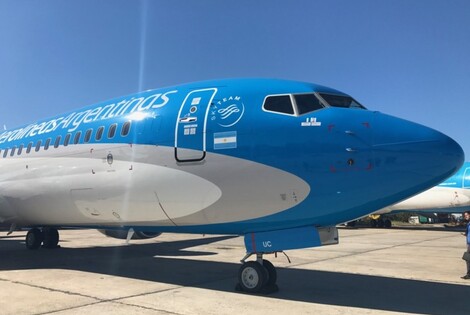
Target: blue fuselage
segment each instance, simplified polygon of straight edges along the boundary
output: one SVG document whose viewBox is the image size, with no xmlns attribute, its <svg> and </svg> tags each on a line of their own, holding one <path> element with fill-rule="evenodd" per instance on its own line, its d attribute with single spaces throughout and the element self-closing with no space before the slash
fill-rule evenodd
<svg viewBox="0 0 470 315">
<path fill-rule="evenodd" d="M 0 220 L 28 225 L 115 227 L 130 227 L 146 230 L 236 234 L 283 229 L 309 225 L 330 226 L 362 216 L 416 194 L 441 182 L 455 172 L 463 163 L 463 150 L 452 139 L 430 128 L 377 112 L 367 110 L 342 92 L 312 84 L 281 80 L 241 79 L 202 82 L 149 91 L 108 101 L 0 134 Z"/>
</svg>

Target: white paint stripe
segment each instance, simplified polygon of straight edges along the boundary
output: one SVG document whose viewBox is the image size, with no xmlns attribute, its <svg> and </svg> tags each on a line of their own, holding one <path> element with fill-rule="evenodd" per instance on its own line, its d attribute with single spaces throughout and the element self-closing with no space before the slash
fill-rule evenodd
<svg viewBox="0 0 470 315">
<path fill-rule="evenodd" d="M 215 138 L 214 140 L 214 144 L 220 144 L 231 143 L 235 143 L 237 141 L 236 136 L 231 136 L 233 137 L 225 137 Z"/>
</svg>

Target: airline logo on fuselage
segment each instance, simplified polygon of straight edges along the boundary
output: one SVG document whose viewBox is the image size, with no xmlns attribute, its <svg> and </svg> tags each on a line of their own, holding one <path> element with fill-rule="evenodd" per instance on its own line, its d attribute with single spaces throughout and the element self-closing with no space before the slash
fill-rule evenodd
<svg viewBox="0 0 470 315">
<path fill-rule="evenodd" d="M 172 90 L 164 93 L 157 93 L 139 97 L 132 97 L 129 99 L 123 99 L 118 102 L 96 107 L 78 112 L 74 112 L 64 117 L 55 118 L 45 122 L 31 124 L 26 127 L 17 129 L 12 131 L 6 131 L 0 135 L 0 144 L 7 142 L 52 132 L 60 128 L 67 129 L 67 132 L 73 132 L 83 123 L 88 123 L 107 119 L 129 114 L 136 112 L 141 112 L 162 107 L 166 105 L 169 101 L 169 95 L 179 92 L 176 90 Z"/>
<path fill-rule="evenodd" d="M 229 127 L 233 126 L 240 121 L 244 113 L 245 108 L 240 96 L 230 96 L 218 101 L 215 106 L 211 108 L 211 120 L 223 127 Z"/>
</svg>

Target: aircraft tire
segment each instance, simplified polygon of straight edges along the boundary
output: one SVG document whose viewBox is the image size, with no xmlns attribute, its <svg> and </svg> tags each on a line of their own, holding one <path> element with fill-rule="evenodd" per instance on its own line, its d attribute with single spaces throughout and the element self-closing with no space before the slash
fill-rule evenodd
<svg viewBox="0 0 470 315">
<path fill-rule="evenodd" d="M 384 227 L 386 228 L 390 228 L 392 227 L 392 223 L 390 219 L 386 219 L 384 222 Z"/>
<path fill-rule="evenodd" d="M 371 219 L 370 221 L 370 225 L 372 228 L 376 228 L 378 224 L 376 219 Z"/>
<path fill-rule="evenodd" d="M 59 234 L 57 229 L 53 228 L 44 228 L 43 231 L 44 238 L 43 243 L 43 247 L 50 249 L 59 247 L 58 246 L 59 240 Z"/>
<path fill-rule="evenodd" d="M 25 244 L 28 249 L 33 250 L 38 249 L 43 241 L 44 235 L 42 231 L 41 232 L 38 228 L 34 228 L 30 230 L 29 230 L 26 236 Z"/>
<path fill-rule="evenodd" d="M 266 286 L 272 286 L 276 284 L 277 278 L 277 273 L 276 269 L 273 264 L 269 261 L 267 260 L 263 260 L 263 267 L 267 270 L 268 274 L 268 279 L 266 283 Z"/>
<path fill-rule="evenodd" d="M 384 220 L 383 219 L 379 219 L 378 221 L 377 219 L 377 225 L 379 228 L 383 228 L 384 226 Z"/>
<path fill-rule="evenodd" d="M 259 293 L 265 286 L 268 280 L 268 273 L 267 269 L 256 261 L 250 261 L 243 264 L 240 268 L 238 276 L 240 289 L 245 292 L 250 293 Z"/>
</svg>

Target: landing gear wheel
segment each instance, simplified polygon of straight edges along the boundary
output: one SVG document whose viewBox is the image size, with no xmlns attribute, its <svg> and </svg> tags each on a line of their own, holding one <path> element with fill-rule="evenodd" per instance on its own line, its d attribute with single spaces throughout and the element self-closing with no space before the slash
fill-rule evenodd
<svg viewBox="0 0 470 315">
<path fill-rule="evenodd" d="M 266 284 L 268 280 L 268 273 L 267 269 L 256 261 L 250 261 L 243 264 L 240 268 L 238 276 L 239 280 L 239 285 L 241 290 L 248 293 L 259 293 L 263 288 Z"/>
<path fill-rule="evenodd" d="M 379 219 L 377 222 L 379 228 L 383 228 L 384 227 L 384 223 L 383 219 Z"/>
<path fill-rule="evenodd" d="M 386 219 L 384 222 L 384 227 L 386 228 L 390 228 L 392 227 L 392 223 L 390 219 Z"/>
<path fill-rule="evenodd" d="M 50 249 L 60 247 L 58 246 L 59 238 L 59 234 L 57 229 L 53 228 L 44 228 L 43 230 L 44 238 L 43 243 L 43 247 Z"/>
<path fill-rule="evenodd" d="M 372 228 L 376 228 L 378 224 L 378 223 L 376 219 L 371 219 L 370 221 L 370 225 Z"/>
<path fill-rule="evenodd" d="M 269 261 L 267 260 L 263 260 L 263 267 L 267 270 L 268 274 L 268 279 L 264 288 L 263 289 L 263 293 L 268 293 L 266 294 L 273 293 L 279 291 L 279 289 L 276 283 L 277 279 L 277 273 L 276 269 L 273 264 Z"/>
<path fill-rule="evenodd" d="M 268 279 L 266 283 L 266 286 L 269 286 L 276 285 L 277 277 L 277 272 L 274 266 L 271 262 L 267 260 L 263 260 L 263 267 L 267 270 L 268 274 Z"/>
<path fill-rule="evenodd" d="M 26 242 L 25 240 L 26 246 L 27 248 L 32 250 L 37 249 L 40 247 L 44 237 L 43 232 L 36 228 L 32 228 L 34 229 L 29 230 L 26 236 Z"/>
</svg>

